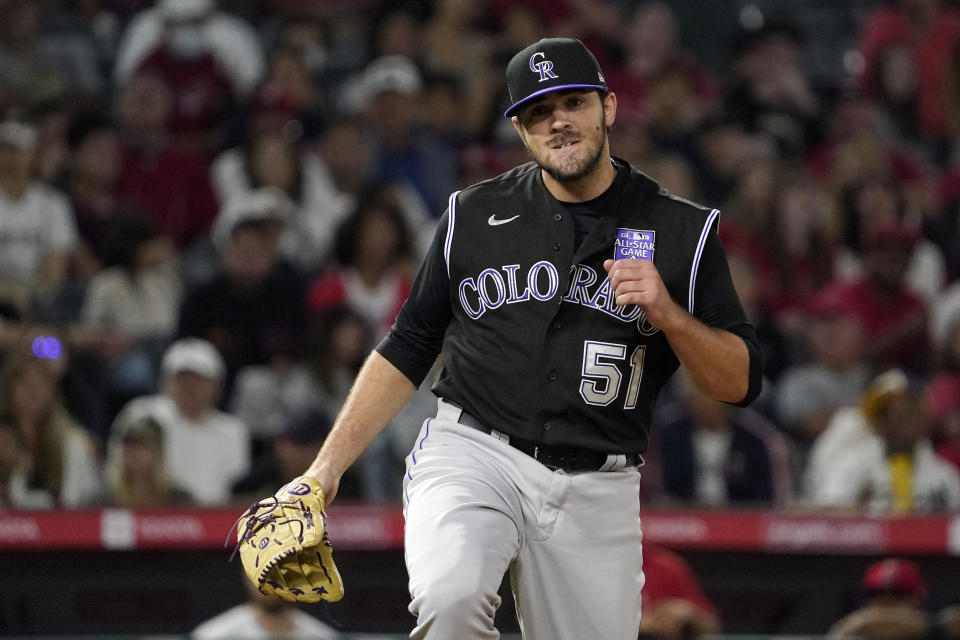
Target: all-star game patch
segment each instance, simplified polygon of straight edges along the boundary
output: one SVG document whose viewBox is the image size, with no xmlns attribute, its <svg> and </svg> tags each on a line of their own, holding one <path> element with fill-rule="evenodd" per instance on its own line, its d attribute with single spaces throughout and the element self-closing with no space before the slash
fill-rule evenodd
<svg viewBox="0 0 960 640">
<path fill-rule="evenodd" d="M 617 231 L 617 237 L 615 243 L 615 260 L 628 259 L 653 260 L 655 245 L 655 230 L 639 230 L 620 228 Z"/>
</svg>

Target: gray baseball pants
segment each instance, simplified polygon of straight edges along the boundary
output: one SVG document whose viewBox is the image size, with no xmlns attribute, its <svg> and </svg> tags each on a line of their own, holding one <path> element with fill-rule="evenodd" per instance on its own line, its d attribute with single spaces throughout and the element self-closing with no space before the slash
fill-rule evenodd
<svg viewBox="0 0 960 640">
<path fill-rule="evenodd" d="M 437 417 L 426 420 L 409 457 L 404 482 L 405 550 L 411 597 L 410 610 L 418 620 L 410 635 L 412 639 L 481 640 L 500 638 L 493 619 L 500 602 L 498 589 L 508 569 L 524 640 L 637 640 L 641 614 L 641 589 L 643 585 L 639 507 L 639 471 L 632 467 L 613 471 L 572 473 L 553 471 L 498 438 L 457 422 L 461 410 L 440 400 Z"/>
</svg>

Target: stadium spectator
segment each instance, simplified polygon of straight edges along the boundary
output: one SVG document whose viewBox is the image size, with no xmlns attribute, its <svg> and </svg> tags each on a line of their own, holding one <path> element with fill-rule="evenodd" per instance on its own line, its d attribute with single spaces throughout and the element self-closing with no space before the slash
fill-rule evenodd
<svg viewBox="0 0 960 640">
<path fill-rule="evenodd" d="M 0 123 L 0 298 L 24 315 L 36 304 L 42 304 L 54 296 L 66 279 L 69 258 L 77 243 L 77 233 L 72 211 L 66 198 L 59 191 L 34 179 L 37 130 L 30 122 L 8 117 Z"/>
<path fill-rule="evenodd" d="M 376 149 L 375 175 L 380 179 L 402 182 L 413 188 L 424 202 L 431 218 L 437 218 L 445 208 L 448 196 L 455 190 L 457 183 L 455 152 L 440 140 L 423 129 L 421 111 L 423 84 L 421 73 L 413 62 L 400 56 L 385 56 L 370 62 L 357 79 L 352 89 L 352 100 L 357 111 L 375 134 Z"/>
<path fill-rule="evenodd" d="M 806 496 L 816 506 L 849 509 L 867 509 L 872 512 L 895 513 L 924 513 L 960 510 L 960 473 L 936 454 L 926 433 L 927 427 L 918 394 L 902 371 L 891 369 L 872 381 L 857 408 L 839 412 L 814 444 L 805 473 Z"/>
<path fill-rule="evenodd" d="M 119 139 L 115 126 L 105 117 L 94 115 L 84 115 L 77 118 L 71 123 L 66 136 L 68 151 L 64 180 L 64 189 L 73 209 L 79 235 L 79 243 L 74 256 L 73 267 L 77 275 L 87 277 L 108 264 L 109 260 L 103 238 L 113 222 L 124 216 L 146 214 L 117 198 L 114 190 L 121 166 Z"/>
<path fill-rule="evenodd" d="M 645 581 L 642 593 L 643 614 L 640 626 L 640 638 L 690 638 L 721 633 L 722 623 L 718 609 L 703 592 L 691 567 L 681 556 L 655 543 L 645 541 L 642 550 Z"/>
<path fill-rule="evenodd" d="M 301 474 L 309 465 L 330 429 L 331 423 L 330 412 L 321 404 L 314 402 L 286 412 L 283 416 L 284 422 L 268 443 L 266 454 L 256 461 L 249 475 L 234 485 L 233 492 L 239 497 L 251 500 L 257 500 L 276 491 L 276 487 Z M 349 499 L 363 498 L 358 480 L 353 471 L 346 475 L 345 496 Z"/>
<path fill-rule="evenodd" d="M 158 0 L 152 7 L 135 15 L 130 22 L 116 53 L 114 72 L 115 82 L 120 85 L 125 84 L 148 56 L 166 41 L 171 48 L 184 56 L 197 55 L 205 52 L 211 55 L 218 66 L 225 72 L 231 87 L 238 95 L 245 96 L 253 90 L 264 74 L 263 52 L 255 31 L 243 20 L 226 12 L 217 10 L 215 0 Z"/>
<path fill-rule="evenodd" d="M 801 157 L 806 147 L 815 143 L 821 135 L 820 124 L 821 103 L 803 64 L 806 37 L 798 25 L 789 20 L 765 19 L 759 29 L 743 31 L 735 42 L 732 57 L 734 76 L 733 84 L 724 97 L 724 105 L 732 117 L 742 124 L 746 130 L 763 136 L 774 142 L 785 157 L 792 158 Z"/>
<path fill-rule="evenodd" d="M 907 226 L 896 222 L 883 222 L 872 226 L 869 230 L 863 257 L 864 277 L 850 282 L 839 281 L 827 287 L 823 294 L 835 297 L 855 312 L 865 330 L 868 345 L 867 354 L 871 365 L 878 369 L 894 366 L 918 372 L 928 370 L 927 305 L 924 299 L 910 290 L 905 280 L 906 269 L 917 238 L 916 232 Z"/>
<path fill-rule="evenodd" d="M 202 337 L 216 345 L 226 362 L 225 397 L 229 399 L 236 374 L 243 366 L 267 364 L 278 345 L 296 349 L 305 334 L 306 319 L 303 306 L 304 285 L 302 277 L 281 260 L 279 241 L 289 214 L 285 200 L 269 188 L 229 202 L 222 209 L 213 232 L 213 241 L 219 252 L 219 268 L 212 278 L 190 289 L 181 308 L 178 329 L 178 335 Z"/>
<path fill-rule="evenodd" d="M 803 315 L 818 291 L 832 282 L 836 276 L 839 252 L 830 215 L 830 199 L 805 171 L 789 169 L 776 163 L 771 167 L 768 159 L 757 158 L 749 162 L 742 178 L 744 185 L 731 202 L 732 228 L 725 233 L 730 244 L 752 258 L 763 285 L 763 303 L 786 334 L 792 338 L 801 339 Z"/>
<path fill-rule="evenodd" d="M 846 638 L 866 638 L 901 639 L 926 637 L 932 630 L 930 615 L 926 610 L 926 588 L 922 574 L 914 562 L 897 558 L 887 558 L 869 565 L 861 580 L 860 588 L 862 603 L 860 607 L 841 618 L 827 632 L 827 637 Z"/>
<path fill-rule="evenodd" d="M 154 419 L 163 429 L 163 458 L 167 463 L 172 481 L 188 492 L 191 500 L 201 505 L 225 504 L 229 501 L 233 484 L 248 473 L 250 462 L 250 439 L 247 427 L 235 417 L 216 409 L 216 403 L 221 392 L 225 373 L 223 359 L 212 344 L 196 338 L 184 338 L 173 343 L 163 356 L 161 367 L 162 388 L 159 394 L 135 398 L 122 409 L 113 425 L 113 437 L 118 438 L 133 424 L 146 418 Z"/>
<path fill-rule="evenodd" d="M 748 319 L 755 328 L 763 355 L 763 371 L 765 378 L 775 383 L 781 376 L 784 370 L 795 361 L 792 357 L 792 351 L 783 332 L 762 300 L 763 286 L 755 262 L 737 250 L 731 250 L 728 254 L 728 262 L 734 286 Z M 766 413 L 770 413 L 771 389 L 775 389 L 774 385 L 764 383 L 764 389 L 755 406 Z"/>
<path fill-rule="evenodd" d="M 310 68 L 309 51 L 320 44 L 308 41 L 304 43 L 280 45 L 271 52 L 268 60 L 267 75 L 251 96 L 252 104 L 248 104 L 249 124 L 253 131 L 271 130 L 283 133 L 291 139 L 297 139 L 313 143 L 329 124 L 330 108 L 323 88 Z"/>
<path fill-rule="evenodd" d="M 873 374 L 865 358 L 866 348 L 864 330 L 855 311 L 842 300 L 823 295 L 814 300 L 806 324 L 807 343 L 811 356 L 810 361 L 790 367 L 784 372 L 775 389 L 776 414 L 782 426 L 804 450 L 823 432 L 831 418 L 839 408 L 853 404 L 863 393 Z"/>
<path fill-rule="evenodd" d="M 892 179 L 874 175 L 859 181 L 846 190 L 841 205 L 844 250 L 838 259 L 837 274 L 840 279 L 853 280 L 863 278 L 867 268 L 864 263 L 871 240 L 871 234 L 884 226 L 891 226 L 901 231 L 910 242 L 904 282 L 908 288 L 929 303 L 937 299 L 946 281 L 946 262 L 941 248 L 920 233 L 920 212 L 912 209 L 906 201 L 905 188 Z"/>
<path fill-rule="evenodd" d="M 63 33 L 46 32 L 43 28 L 44 19 L 49 11 L 46 3 L 29 0 L 1 0 L 0 10 L 3 20 L 0 24 L 0 113 L 14 106 L 31 111 L 59 104 L 69 104 L 75 107 L 92 107 L 99 102 L 104 83 L 99 71 L 95 51 L 85 39 Z"/>
<path fill-rule="evenodd" d="M 120 216 L 103 231 L 102 242 L 110 266 L 94 274 L 87 285 L 78 330 L 85 334 L 89 347 L 102 358 L 108 369 L 108 392 L 117 409 L 134 396 L 152 392 L 156 387 L 156 372 L 163 349 L 173 336 L 176 329 L 182 290 L 176 254 L 169 239 L 161 233 L 152 220 L 135 216 Z"/>
<path fill-rule="evenodd" d="M 332 628 L 289 603 L 276 597 L 261 594 L 253 584 L 244 575 L 243 586 L 246 601 L 222 612 L 203 622 L 192 631 L 189 636 L 192 640 L 280 640 L 294 638 L 301 640 L 334 640 L 338 635 Z"/>
<path fill-rule="evenodd" d="M 306 344 L 273 344 L 269 362 L 263 365 L 252 365 L 241 368 L 238 373 L 229 403 L 230 411 L 249 426 L 253 440 L 255 455 L 258 455 L 264 445 L 281 432 L 292 414 L 302 408 L 318 402 L 321 395 L 306 362 Z"/>
<path fill-rule="evenodd" d="M 414 251 L 410 230 L 404 218 L 403 212 L 392 197 L 389 185 L 382 184 L 372 188 L 350 216 L 341 225 L 337 233 L 334 265 L 311 285 L 307 295 L 307 304 L 311 313 L 346 305 L 364 318 L 376 340 L 386 334 L 401 306 L 408 296 L 412 284 L 411 263 Z"/>
<path fill-rule="evenodd" d="M 750 134 L 739 121 L 722 108 L 717 108 L 705 115 L 700 124 L 695 146 L 690 152 L 697 169 L 697 185 L 706 202 L 727 203 L 734 193 L 744 160 L 752 156 L 758 145 L 755 137 Z"/>
<path fill-rule="evenodd" d="M 925 405 L 931 429 L 931 439 L 938 454 L 953 465 L 960 471 L 960 323 L 959 319 L 953 322 L 941 344 L 939 369 L 926 386 Z"/>
<path fill-rule="evenodd" d="M 11 509 L 42 509 L 51 507 L 50 495 L 42 489 L 31 489 L 28 485 L 27 455 L 20 440 L 16 425 L 9 416 L 0 415 L 0 512 Z"/>
<path fill-rule="evenodd" d="M 618 117 L 635 117 L 646 112 L 645 102 L 650 98 L 654 84 L 665 75 L 680 74 L 689 80 L 692 93 L 685 109 L 692 111 L 692 121 L 698 120 L 719 97 L 719 90 L 715 81 L 692 53 L 682 48 L 677 17 L 668 3 L 655 1 L 640 4 L 628 12 L 625 28 L 620 32 L 623 61 L 622 67 L 608 73 L 610 85 L 618 88 Z"/>
<path fill-rule="evenodd" d="M 364 317 L 346 305 L 336 305 L 311 314 L 310 323 L 310 367 L 323 404 L 336 412 L 341 407 L 366 355 L 375 343 L 372 331 Z"/>
<path fill-rule="evenodd" d="M 168 128 L 173 141 L 179 146 L 187 147 L 208 157 L 221 147 L 238 98 L 237 87 L 231 85 L 231 77 L 224 61 L 217 56 L 204 32 L 204 26 L 213 17 L 214 3 L 207 0 L 161 0 L 156 6 L 162 21 L 160 41 L 135 65 L 133 73 L 152 72 L 162 79 L 171 91 L 172 106 L 168 116 Z M 258 41 L 252 40 L 244 44 L 256 46 Z"/>
<path fill-rule="evenodd" d="M 712 507 L 733 505 L 776 506 L 787 504 L 792 492 L 790 470 L 789 447 L 777 428 L 752 410 L 736 410 L 703 394 L 687 381 L 678 384 L 680 401 L 672 410 L 664 410 L 661 415 L 658 440 L 659 446 L 653 454 L 661 462 L 663 490 L 670 498 L 687 504 Z"/>
<path fill-rule="evenodd" d="M 101 491 L 99 453 L 94 441 L 64 408 L 57 395 L 57 382 L 54 364 L 50 358 L 60 357 L 59 343 L 48 350 L 36 342 L 31 347 L 25 347 L 6 355 L 0 375 L 0 410 L 13 424 L 22 447 L 26 485 L 24 489 L 32 495 L 27 502 L 33 506 L 74 508 L 90 504 Z"/>
<path fill-rule="evenodd" d="M 917 103 L 914 115 L 917 129 L 923 137 L 929 140 L 942 140 L 947 133 L 946 106 L 943 93 L 945 76 L 951 55 L 960 37 L 960 19 L 955 8 L 939 0 L 899 0 L 876 7 L 866 18 L 860 29 L 858 49 L 863 58 L 863 67 L 860 77 L 862 85 L 871 95 L 882 96 L 883 87 L 877 83 L 883 78 L 877 67 L 882 68 L 883 58 L 894 47 L 902 48 L 911 56 L 907 61 L 917 72 Z"/>
<path fill-rule="evenodd" d="M 172 145 L 167 124 L 172 102 L 170 89 L 159 75 L 149 71 L 134 73 L 119 89 L 117 110 L 121 147 L 121 169 L 114 188 L 117 197 L 129 202 L 150 214 L 180 249 L 206 236 L 217 211 L 217 204 L 209 178 L 209 167 L 206 161 L 196 153 Z"/>
<path fill-rule="evenodd" d="M 213 181 L 221 201 L 241 199 L 260 188 L 269 187 L 282 192 L 290 201 L 289 216 L 281 241 L 281 249 L 285 258 L 306 273 L 318 272 L 328 261 L 335 230 L 352 209 L 353 198 L 341 192 L 334 186 L 328 169 L 320 156 L 307 149 L 298 141 L 292 140 L 281 131 L 265 129 L 251 132 L 243 148 L 235 148 L 224 152 L 215 161 L 212 168 Z"/>
<path fill-rule="evenodd" d="M 103 501 L 108 505 L 132 508 L 152 508 L 190 504 L 191 499 L 188 493 L 175 484 L 170 475 L 164 459 L 164 440 L 163 427 L 152 417 L 148 415 L 123 426 L 114 436 L 109 446 L 106 467 L 106 491 Z"/>
</svg>

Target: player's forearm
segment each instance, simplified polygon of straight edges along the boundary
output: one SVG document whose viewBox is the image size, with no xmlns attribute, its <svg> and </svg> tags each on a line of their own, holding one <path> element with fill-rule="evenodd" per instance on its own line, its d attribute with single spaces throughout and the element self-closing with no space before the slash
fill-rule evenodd
<svg viewBox="0 0 960 640">
<path fill-rule="evenodd" d="M 410 380 L 375 350 L 368 358 L 361 369 L 332 429 L 307 473 L 315 478 L 325 487 L 335 487 L 346 470 L 415 393 L 416 388 Z"/>
<path fill-rule="evenodd" d="M 737 403 L 745 398 L 749 389 L 750 373 L 750 356 L 744 340 L 732 333 L 709 327 L 681 309 L 669 326 L 661 327 L 686 372 L 699 389 L 712 397 L 726 402 Z"/>
</svg>

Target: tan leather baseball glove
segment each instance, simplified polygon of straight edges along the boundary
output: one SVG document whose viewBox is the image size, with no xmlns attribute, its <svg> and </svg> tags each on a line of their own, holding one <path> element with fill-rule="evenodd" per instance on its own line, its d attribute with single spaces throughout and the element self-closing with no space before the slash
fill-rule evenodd
<svg viewBox="0 0 960 640">
<path fill-rule="evenodd" d="M 275 595 L 289 602 L 339 601 L 343 596 L 344 592 L 341 578 L 332 558 L 332 545 L 327 536 L 324 492 L 318 482 L 310 476 L 300 476 L 281 488 L 275 495 L 255 503 L 238 519 L 237 542 L 241 560 L 246 574 L 262 593 Z"/>
</svg>

